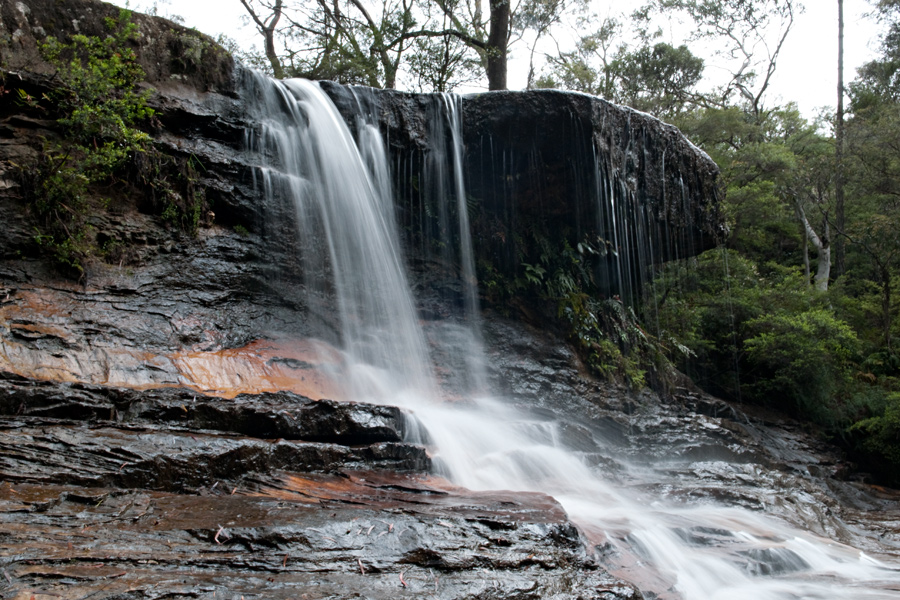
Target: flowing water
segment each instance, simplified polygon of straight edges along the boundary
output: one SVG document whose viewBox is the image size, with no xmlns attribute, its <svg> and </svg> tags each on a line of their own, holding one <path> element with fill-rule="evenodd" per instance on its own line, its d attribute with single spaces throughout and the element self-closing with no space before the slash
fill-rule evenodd
<svg viewBox="0 0 900 600">
<path fill-rule="evenodd" d="M 297 80 L 276 82 L 254 77 L 248 85 L 261 126 L 248 140 L 249 148 L 260 156 L 259 183 L 265 193 L 295 202 L 309 307 L 324 314 L 330 311 L 329 298 L 337 298 L 333 313 L 338 325 L 328 342 L 342 357 L 333 375 L 346 386 L 348 397 L 361 401 L 400 405 L 415 414 L 421 440 L 429 443 L 438 469 L 455 483 L 475 490 L 526 490 L 550 493 L 563 505 L 610 570 L 662 598 L 694 600 L 873 598 L 896 598 L 900 592 L 898 568 L 851 547 L 804 531 L 779 520 L 729 503 L 674 502 L 647 492 L 659 487 L 659 470 L 635 465 L 626 485 L 612 484 L 578 451 L 571 448 L 557 422 L 525 415 L 490 395 L 484 380 L 471 249 L 468 243 L 458 99 L 435 95 L 437 132 L 428 160 L 433 178 L 431 193 L 454 199 L 460 227 L 458 257 L 468 318 L 426 342 L 406 275 L 393 209 L 388 160 L 377 128 L 364 117 L 372 99 L 360 96 L 355 138 L 318 84 Z M 448 367 L 432 363 L 435 348 L 466 355 L 452 364 L 468 371 L 463 398 L 442 388 L 434 372 Z M 614 205 L 608 218 L 623 218 Z"/>
</svg>

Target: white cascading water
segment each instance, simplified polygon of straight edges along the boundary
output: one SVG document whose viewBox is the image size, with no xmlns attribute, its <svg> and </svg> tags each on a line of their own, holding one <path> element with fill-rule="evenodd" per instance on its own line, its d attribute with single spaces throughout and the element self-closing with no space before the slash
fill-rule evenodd
<svg viewBox="0 0 900 600">
<path fill-rule="evenodd" d="M 386 177 L 371 177 L 369 167 L 387 170 L 380 136 L 363 124 L 361 135 L 369 165 L 333 104 L 314 82 L 292 79 L 279 84 L 260 78 L 255 82 L 262 106 L 255 107 L 270 120 L 264 120 L 258 138 L 249 140 L 250 147 L 270 157 L 273 165 L 259 168 L 263 190 L 269 197 L 291 198 L 296 207 L 299 235 L 305 242 L 303 255 L 311 304 L 326 302 L 328 298 L 336 298 L 340 329 L 339 345 L 346 357 L 341 378 L 348 388 L 348 397 L 372 401 L 384 400 L 399 390 L 433 397 L 436 392 L 424 338 L 415 318 L 415 310 L 401 258 L 398 236 L 391 212 L 390 188 Z"/>
<path fill-rule="evenodd" d="M 252 83 L 262 129 L 249 140 L 251 149 L 266 158 L 258 173 L 266 194 L 294 199 L 304 249 L 322 246 L 323 257 L 304 256 L 309 275 L 328 274 L 324 281 L 307 281 L 312 303 L 336 296 L 343 361 L 335 377 L 345 384 L 349 399 L 399 405 L 411 411 L 427 432 L 437 467 L 454 483 L 475 490 L 523 490 L 545 492 L 555 497 L 592 542 L 608 544 L 602 561 L 615 573 L 664 599 L 705 600 L 889 599 L 897 597 L 900 583 L 897 567 L 870 558 L 857 549 L 807 533 L 757 512 L 723 505 L 673 505 L 628 488 L 616 489 L 586 464 L 578 453 L 563 448 L 554 423 L 525 418 L 494 398 L 481 397 L 443 403 L 406 276 L 393 217 L 387 162 L 377 129 L 360 121 L 356 141 L 328 98 L 315 83 L 298 80 L 277 82 L 257 77 Z M 465 212 L 460 165 L 462 152 L 456 112 L 451 152 L 461 213 Z M 691 543 L 690 534 L 713 537 L 716 543 Z M 462 263 L 471 269 L 471 250 L 463 249 Z M 464 279 L 473 277 L 471 270 L 463 272 Z"/>
</svg>

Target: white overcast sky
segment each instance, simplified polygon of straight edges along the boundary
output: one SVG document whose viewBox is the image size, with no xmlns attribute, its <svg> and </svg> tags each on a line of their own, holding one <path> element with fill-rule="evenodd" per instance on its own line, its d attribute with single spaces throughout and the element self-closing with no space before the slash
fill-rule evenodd
<svg viewBox="0 0 900 600">
<path fill-rule="evenodd" d="M 768 98 L 768 106 L 796 100 L 805 115 L 812 118 L 819 107 L 836 106 L 837 68 L 837 0 L 803 0 L 806 11 L 799 16 L 783 50 Z M 111 0 L 116 4 L 140 11 L 157 4 L 160 15 L 172 14 L 183 17 L 185 25 L 195 28 L 214 37 L 223 32 L 243 45 L 258 44 L 258 35 L 251 26 L 242 26 L 243 8 L 238 0 L 129 0 Z M 879 27 L 864 15 L 871 8 L 866 0 L 845 0 L 845 82 L 854 79 L 856 67 L 875 57 L 877 50 Z M 511 89 L 525 88 L 527 65 L 522 61 L 511 66 L 509 84 Z M 593 0 L 599 9 L 608 4 L 621 11 L 627 10 L 629 4 L 638 5 L 641 0 Z M 707 60 L 707 73 L 713 76 L 716 66 Z M 527 55 L 523 46 L 513 50 L 514 54 Z"/>
</svg>

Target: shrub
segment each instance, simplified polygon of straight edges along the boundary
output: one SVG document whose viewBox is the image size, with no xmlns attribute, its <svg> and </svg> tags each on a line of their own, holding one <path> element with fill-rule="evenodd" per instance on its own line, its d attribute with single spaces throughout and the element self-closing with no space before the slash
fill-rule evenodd
<svg viewBox="0 0 900 600">
<path fill-rule="evenodd" d="M 42 55 L 57 69 L 55 90 L 50 99 L 59 115 L 57 121 L 63 132 L 62 140 L 47 143 L 39 161 L 28 173 L 33 208 L 40 222 L 35 241 L 47 250 L 59 266 L 83 275 L 82 259 L 91 252 L 90 228 L 87 223 L 91 207 L 88 199 L 90 186 L 108 180 L 121 171 L 136 153 L 144 153 L 151 149 L 151 137 L 136 127 L 137 123 L 153 116 L 153 110 L 146 104 L 151 91 L 137 88 L 144 75 L 129 44 L 137 37 L 136 25 L 130 22 L 128 11 L 122 11 L 118 19 L 107 18 L 106 25 L 111 33 L 104 38 L 75 35 L 67 45 L 49 36 L 41 46 Z M 26 97 L 34 106 L 37 101 Z"/>
<path fill-rule="evenodd" d="M 851 381 L 850 361 L 859 350 L 859 343 L 854 331 L 826 308 L 813 308 L 797 313 L 768 313 L 746 322 L 748 336 L 743 344 L 747 355 L 746 387 L 753 399 L 762 404 L 772 405 L 785 411 L 821 423 L 832 424 L 841 414 L 836 402 L 840 388 Z"/>
<path fill-rule="evenodd" d="M 900 484 L 900 430 L 900 393 L 888 394 L 887 400 L 880 414 L 858 421 L 849 428 L 849 432 L 857 441 L 857 452 L 861 452 L 868 465 L 890 484 L 895 485 Z"/>
<path fill-rule="evenodd" d="M 20 91 L 20 97 L 33 107 L 51 110 L 57 114 L 62 138 L 48 143 L 37 163 L 22 171 L 38 223 L 35 240 L 61 268 L 80 278 L 84 275 L 83 259 L 98 251 L 90 223 L 92 215 L 110 208 L 111 201 L 98 193 L 100 186 L 119 182 L 124 178 L 135 178 L 149 192 L 154 205 L 165 221 L 193 234 L 198 228 L 206 207 L 204 195 L 196 184 L 199 162 L 193 157 L 181 159 L 164 154 L 154 147 L 151 136 L 139 127 L 155 115 L 148 102 L 153 90 L 139 87 L 145 76 L 132 47 L 138 36 L 137 25 L 131 21 L 129 11 L 121 10 L 118 17 L 104 20 L 109 33 L 104 37 L 74 35 L 67 44 L 49 36 L 40 47 L 46 60 L 56 68 L 55 89 L 50 96 L 37 101 Z"/>
</svg>

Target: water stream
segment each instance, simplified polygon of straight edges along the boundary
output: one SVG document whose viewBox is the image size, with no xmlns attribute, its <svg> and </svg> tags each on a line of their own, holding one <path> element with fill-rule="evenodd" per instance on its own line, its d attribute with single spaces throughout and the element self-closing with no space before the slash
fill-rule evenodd
<svg viewBox="0 0 900 600">
<path fill-rule="evenodd" d="M 882 562 L 857 549 L 804 531 L 778 519 L 728 503 L 676 502 L 647 493 L 659 484 L 659 470 L 635 465 L 626 485 L 612 483 L 586 459 L 586 453 L 572 449 L 556 421 L 520 413 L 500 398 L 492 398 L 484 378 L 471 248 L 468 242 L 458 100 L 445 96 L 434 97 L 449 136 L 437 136 L 431 158 L 433 175 L 444 180 L 430 183 L 433 193 L 455 199 L 462 233 L 458 259 L 468 316 L 450 329 L 464 335 L 441 335 L 426 341 L 408 282 L 392 207 L 388 158 L 377 130 L 365 117 L 366 98 L 359 98 L 360 111 L 355 138 L 318 84 L 297 80 L 276 82 L 256 77 L 247 85 L 262 126 L 247 139 L 250 150 L 260 155 L 259 185 L 267 195 L 293 199 L 307 278 L 305 289 L 312 310 L 335 313 L 336 334 L 322 337 L 342 354 L 334 374 L 354 400 L 403 406 L 416 416 L 421 438 L 430 444 L 437 468 L 456 484 L 475 490 L 528 490 L 554 495 L 581 529 L 607 568 L 657 597 L 689 600 L 895 598 L 900 594 L 898 566 Z M 468 370 L 466 390 L 443 390 L 435 374 L 443 365 L 432 364 L 435 348 L 467 355 L 453 364 Z M 615 449 L 597 438 L 601 450 L 614 455 Z M 328 298 L 338 299 L 332 309 Z"/>
</svg>

